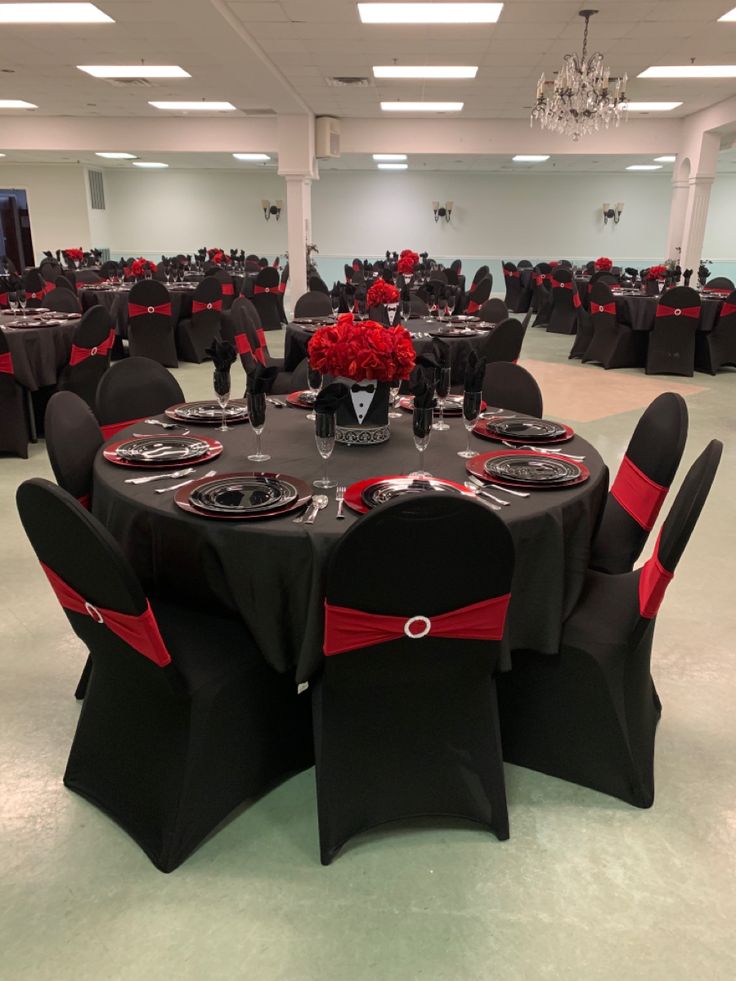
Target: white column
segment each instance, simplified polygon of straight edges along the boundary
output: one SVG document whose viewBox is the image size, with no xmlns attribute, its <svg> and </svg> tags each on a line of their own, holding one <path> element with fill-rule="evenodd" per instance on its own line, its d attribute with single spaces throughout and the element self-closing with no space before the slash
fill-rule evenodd
<svg viewBox="0 0 736 981">
<path fill-rule="evenodd" d="M 682 249 L 684 228 L 689 194 L 689 183 L 687 179 L 678 179 L 672 178 L 672 192 L 665 258 L 672 259 L 678 259 L 678 248 Z"/>
<path fill-rule="evenodd" d="M 681 265 L 683 269 L 690 268 L 696 273 L 701 259 L 708 213 L 710 194 L 714 178 L 710 176 L 696 176 L 689 179 L 688 198 L 683 229 Z M 692 282 L 694 284 L 696 280 L 694 275 Z"/>
<path fill-rule="evenodd" d="M 306 253 L 306 245 L 311 242 L 311 176 L 303 175 L 288 175 L 284 178 L 286 183 L 287 236 L 289 259 L 289 284 L 291 288 L 291 297 L 294 301 L 307 290 Z"/>
</svg>

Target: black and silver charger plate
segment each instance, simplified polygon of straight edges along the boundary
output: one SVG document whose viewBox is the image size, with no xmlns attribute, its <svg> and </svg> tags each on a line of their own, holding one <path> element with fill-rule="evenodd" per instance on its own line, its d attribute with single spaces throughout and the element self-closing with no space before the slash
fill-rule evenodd
<svg viewBox="0 0 736 981">
<path fill-rule="evenodd" d="M 263 472 L 242 472 L 201 479 L 177 491 L 174 500 L 181 509 L 203 517 L 230 520 L 264 519 L 288 514 L 308 504 L 312 498 L 311 488 L 303 481 L 288 475 Z"/>
<path fill-rule="evenodd" d="M 428 478 L 393 477 L 380 479 L 371 483 L 361 490 L 360 497 L 363 504 L 368 508 L 373 508 L 377 506 L 406 495 L 441 493 L 452 493 L 460 495 L 468 495 L 469 490 L 454 482 L 442 479 Z"/>
<path fill-rule="evenodd" d="M 213 425 L 218 425 L 222 422 L 223 411 L 217 402 L 213 400 L 183 403 L 172 406 L 166 410 L 167 417 L 192 424 Z M 226 422 L 231 423 L 246 422 L 248 418 L 247 405 L 245 399 L 234 399 L 229 403 L 224 411 Z"/>
<path fill-rule="evenodd" d="M 556 422 L 534 418 L 514 419 L 500 419 L 484 420 L 479 427 L 479 435 L 522 443 L 535 443 L 544 444 L 554 442 L 564 442 L 573 438 L 574 432 L 570 427 Z"/>
<path fill-rule="evenodd" d="M 148 464 L 174 461 L 178 463 L 193 460 L 206 454 L 211 447 L 200 438 L 188 436 L 152 436 L 128 439 L 116 448 L 117 456 L 130 462 L 140 462 Z"/>
<path fill-rule="evenodd" d="M 518 450 L 512 450 L 479 455 L 469 460 L 466 465 L 467 471 L 484 480 L 505 484 L 511 486 L 553 489 L 567 488 L 586 481 L 591 474 L 586 466 L 565 457 Z"/>
</svg>

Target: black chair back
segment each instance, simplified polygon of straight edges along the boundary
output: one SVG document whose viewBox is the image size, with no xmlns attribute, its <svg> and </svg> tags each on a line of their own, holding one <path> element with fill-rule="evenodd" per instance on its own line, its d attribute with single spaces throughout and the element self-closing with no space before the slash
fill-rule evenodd
<svg viewBox="0 0 736 981">
<path fill-rule="evenodd" d="M 86 401 L 71 391 L 59 391 L 54 394 L 47 404 L 44 425 L 45 440 L 51 466 L 58 485 L 70 494 L 86 507 L 90 508 L 93 478 L 93 465 L 97 451 L 104 441 L 98 422 Z"/>
<path fill-rule="evenodd" d="M 260 272 L 256 278 L 252 300 L 261 321 L 263 328 L 267 330 L 280 330 L 282 321 L 282 299 L 283 295 L 280 289 L 279 274 L 273 267 L 267 267 Z"/>
<path fill-rule="evenodd" d="M 105 434 L 109 436 L 109 429 L 116 427 L 121 428 L 131 422 L 164 412 L 169 406 L 183 402 L 184 395 L 176 379 L 164 366 L 148 358 L 132 356 L 116 363 L 103 375 L 98 388 L 96 400 L 97 416 Z"/>
<path fill-rule="evenodd" d="M 524 334 L 523 324 L 519 320 L 512 318 L 507 318 L 498 323 L 496 327 L 484 340 L 482 347 L 482 354 L 485 358 L 487 363 L 498 362 L 509 362 L 516 363 L 520 355 Z"/>
<path fill-rule="evenodd" d="M 332 315 L 332 303 L 329 293 L 324 291 L 311 289 L 297 299 L 294 309 L 294 317 L 305 317 L 328 316 Z"/>
<path fill-rule="evenodd" d="M 559 266 L 555 270 L 550 281 L 552 289 L 552 306 L 547 325 L 547 331 L 556 333 L 571 334 L 575 333 L 577 328 L 577 311 L 581 306 L 581 302 L 578 292 L 577 286 L 569 269 Z"/>
<path fill-rule="evenodd" d="M 509 310 L 516 312 L 520 302 L 522 289 L 521 288 L 521 275 L 516 265 L 512 262 L 507 261 L 502 263 L 505 286 L 505 303 Z"/>
<path fill-rule="evenodd" d="M 76 282 L 86 284 L 96 284 L 102 282 L 101 277 L 96 270 L 81 269 L 75 271 Z"/>
<path fill-rule="evenodd" d="M 541 419 L 543 415 L 543 398 L 538 384 L 529 371 L 513 362 L 495 362 L 487 365 L 483 383 L 483 399 L 492 407 L 508 409 Z"/>
<path fill-rule="evenodd" d="M 120 272 L 118 263 L 112 260 L 107 260 L 100 266 L 100 276 L 104 281 L 114 276 L 118 276 Z"/>
<path fill-rule="evenodd" d="M 207 350 L 220 335 L 221 322 L 223 315 L 223 303 L 222 286 L 217 276 L 206 276 L 197 285 L 192 300 L 192 318 L 180 320 L 175 329 L 177 351 L 180 358 L 185 361 L 200 363 L 207 359 Z"/>
<path fill-rule="evenodd" d="M 111 314 L 106 307 L 99 304 L 87 310 L 75 328 L 70 361 L 60 374 L 58 386 L 61 391 L 69 391 L 82 398 L 94 413 L 96 407 L 96 395 L 100 380 L 109 367 L 115 336 L 115 325 Z"/>
<path fill-rule="evenodd" d="M 54 281 L 55 288 L 65 289 L 70 291 L 76 295 L 75 289 L 75 285 L 67 275 L 58 275 Z"/>
<path fill-rule="evenodd" d="M 481 265 L 475 272 L 471 285 L 471 290 L 480 282 L 484 279 L 490 277 L 492 278 L 490 273 L 490 269 L 488 265 Z"/>
<path fill-rule="evenodd" d="M 681 286 L 666 290 L 661 296 L 658 303 L 654 327 L 650 333 L 646 367 L 647 374 L 664 373 L 692 376 L 694 371 L 695 345 L 695 336 L 699 326 L 701 310 L 701 301 L 699 293 L 690 287 Z"/>
<path fill-rule="evenodd" d="M 473 288 L 472 286 L 468 296 L 468 302 L 465 311 L 468 314 L 474 314 L 478 312 L 483 304 L 489 299 L 492 287 L 492 278 L 489 276 L 479 281 Z"/>
<path fill-rule="evenodd" d="M 733 281 L 726 277 L 717 277 L 708 282 L 704 289 L 705 292 L 712 291 L 720 291 L 724 292 L 729 291 L 733 291 L 735 287 Z"/>
<path fill-rule="evenodd" d="M 235 286 L 233 277 L 230 273 L 223 269 L 218 267 L 213 274 L 214 278 L 219 282 L 221 288 L 222 310 L 229 310 L 234 302 L 235 296 Z"/>
<path fill-rule="evenodd" d="M 48 309 L 59 312 L 76 313 L 81 313 L 82 309 L 81 305 L 75 293 L 70 289 L 58 286 L 47 292 L 44 298 L 44 304 Z"/>
<path fill-rule="evenodd" d="M 497 297 L 489 299 L 481 305 L 478 314 L 482 322 L 497 324 L 504 320 L 508 317 L 508 310 L 504 301 Z"/>
<path fill-rule="evenodd" d="M 309 284 L 308 282 L 309 291 L 319 292 L 324 293 L 329 295 L 330 292 L 325 282 L 318 276 L 314 275 L 309 278 Z"/>
<path fill-rule="evenodd" d="M 23 284 L 25 289 L 27 305 L 28 309 L 38 308 L 42 306 L 46 294 L 49 290 L 49 286 L 44 279 L 38 269 L 28 269 L 23 276 Z"/>
<path fill-rule="evenodd" d="M 130 355 L 134 357 L 146 357 L 168 367 L 178 367 L 178 361 L 175 344 L 171 297 L 165 286 L 156 280 L 144 280 L 133 285 L 128 296 L 128 330 Z"/>
</svg>

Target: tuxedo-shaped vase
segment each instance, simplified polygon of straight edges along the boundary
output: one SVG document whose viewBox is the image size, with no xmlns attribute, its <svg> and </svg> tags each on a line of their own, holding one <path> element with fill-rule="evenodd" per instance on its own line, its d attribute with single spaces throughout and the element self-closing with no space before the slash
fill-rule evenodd
<svg viewBox="0 0 736 981">
<path fill-rule="evenodd" d="M 349 390 L 349 397 L 338 405 L 336 417 L 336 437 L 338 442 L 354 445 L 369 445 L 384 442 L 390 437 L 388 422 L 389 396 L 389 383 L 369 380 L 357 382 L 347 378 L 339 378 L 335 380 L 345 384 Z"/>
</svg>

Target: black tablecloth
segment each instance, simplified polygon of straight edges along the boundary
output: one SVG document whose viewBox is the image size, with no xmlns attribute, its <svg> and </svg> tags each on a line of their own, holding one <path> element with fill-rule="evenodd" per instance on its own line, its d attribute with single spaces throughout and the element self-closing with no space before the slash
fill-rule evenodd
<svg viewBox="0 0 736 981">
<path fill-rule="evenodd" d="M 630 325 L 635 331 L 649 331 L 653 329 L 656 317 L 656 308 L 661 297 L 630 294 L 615 296 L 617 319 L 621 322 Z M 701 302 L 701 310 L 698 331 L 711 331 L 715 325 L 724 301 L 722 297 L 716 298 L 702 297 Z"/>
<path fill-rule="evenodd" d="M 108 309 L 115 320 L 117 332 L 126 339 L 128 335 L 128 303 L 130 287 L 119 290 L 95 290 L 91 289 L 83 290 L 80 295 L 82 306 L 84 311 L 97 304 L 102 304 Z M 190 318 L 192 314 L 193 296 L 195 291 L 191 289 L 178 290 L 174 288 L 168 288 L 171 301 L 173 323 L 177 324 L 180 320 Z"/>
<path fill-rule="evenodd" d="M 54 386 L 57 382 L 60 370 L 68 363 L 71 350 L 73 334 L 78 321 L 71 321 L 64 323 L 36 328 L 4 329 L 13 362 L 15 377 L 18 383 L 33 392 L 45 387 Z M 0 327 L 4 318 L 0 316 Z"/>
<path fill-rule="evenodd" d="M 478 331 L 474 337 L 449 337 L 445 338 L 450 350 L 450 357 L 452 384 L 461 384 L 466 363 L 470 350 L 475 348 L 480 354 L 485 337 L 490 331 Z M 284 371 L 293 371 L 307 355 L 307 345 L 313 334 L 305 330 L 299 324 L 289 323 L 286 327 L 284 358 Z M 432 332 L 438 330 L 440 325 L 435 320 L 411 319 L 402 325 L 412 334 Z M 413 337 L 413 344 L 417 353 L 430 353 L 435 338 L 425 338 Z"/>
<path fill-rule="evenodd" d="M 267 660 L 280 671 L 294 672 L 297 681 L 307 680 L 321 664 L 323 589 L 325 567 L 333 545 L 358 517 L 347 510 L 347 520 L 336 521 L 334 498 L 312 526 L 292 523 L 292 516 L 262 521 L 230 522 L 200 518 L 182 512 L 173 502 L 173 493 L 155 494 L 160 482 L 134 486 L 123 481 L 137 472 L 110 464 L 99 454 L 95 464 L 93 510 L 120 543 L 144 584 L 183 603 L 208 607 L 218 604 L 240 613 Z M 498 513 L 509 524 L 516 546 L 516 563 L 506 647 L 557 653 L 562 623 L 578 599 L 588 564 L 591 540 L 607 492 L 608 472 L 595 448 L 577 436 L 569 445 L 571 452 L 584 454 L 592 479 L 570 490 L 534 492 L 527 500 L 508 496 L 513 503 Z M 322 471 L 315 445 L 312 424 L 301 409 L 269 409 L 263 446 L 273 459 L 261 467 L 313 481 Z M 393 422 L 390 442 L 375 447 L 336 447 L 330 463 L 331 477 L 347 485 L 365 477 L 408 473 L 417 463 L 409 413 Z M 425 457 L 426 467 L 434 474 L 459 481 L 465 480 L 465 461 L 456 454 L 464 446 L 465 434 L 461 420 L 454 419 L 448 432 L 434 432 Z M 258 469 L 245 458 L 253 450 L 255 437 L 247 424 L 223 434 L 209 429 L 209 435 L 223 440 L 224 452 L 217 460 L 197 468 L 200 475 L 213 468 L 220 474 Z M 437 575 L 462 575 L 462 548 L 452 555 L 437 555 Z M 485 453 L 497 445 L 474 438 L 478 450 Z M 404 556 L 387 554 L 386 562 L 403 563 Z M 146 430 L 140 422 L 129 431 Z M 204 426 L 192 430 L 204 434 Z"/>
</svg>

